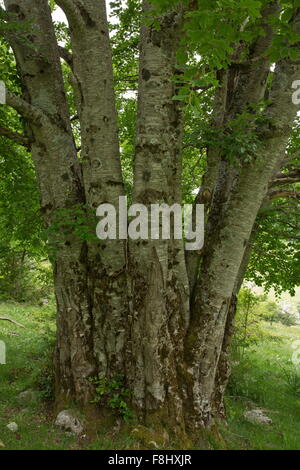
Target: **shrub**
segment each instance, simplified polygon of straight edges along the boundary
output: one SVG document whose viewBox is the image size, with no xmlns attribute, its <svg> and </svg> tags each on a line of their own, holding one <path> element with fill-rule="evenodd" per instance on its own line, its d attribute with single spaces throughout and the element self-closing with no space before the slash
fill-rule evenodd
<svg viewBox="0 0 300 470">
<path fill-rule="evenodd" d="M 233 351 L 240 356 L 243 356 L 246 348 L 256 343 L 261 339 L 260 335 L 260 331 L 258 327 L 260 320 L 259 316 L 257 314 L 257 307 L 259 303 L 265 300 L 265 296 L 258 296 L 252 293 L 252 291 L 248 288 L 242 288 L 238 297 L 238 302 L 235 323 L 235 328 L 232 346 Z"/>
<path fill-rule="evenodd" d="M 53 290 L 52 271 L 50 264 L 45 261 L 43 262 L 27 256 L 26 252 L 15 249 L 2 249 L 0 252 L 0 300 L 4 301 L 11 300 L 19 302 L 31 302 L 35 303 L 45 297 L 49 298 L 52 294 Z"/>
</svg>

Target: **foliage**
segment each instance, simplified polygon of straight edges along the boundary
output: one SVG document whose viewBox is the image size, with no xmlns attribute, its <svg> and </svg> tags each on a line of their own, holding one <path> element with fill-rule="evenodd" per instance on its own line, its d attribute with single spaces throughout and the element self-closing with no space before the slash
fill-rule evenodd
<svg viewBox="0 0 300 470">
<path fill-rule="evenodd" d="M 50 264 L 46 261 L 38 261 L 14 250 L 8 250 L 0 259 L 0 300 L 15 300 L 19 302 L 28 302 L 37 303 L 44 298 L 50 299 L 53 295 L 53 287 L 52 270 Z"/>
<path fill-rule="evenodd" d="M 284 310 L 274 301 L 265 301 L 260 304 L 257 309 L 257 313 L 258 317 L 265 320 L 270 322 L 271 324 L 274 322 L 279 322 L 287 326 L 292 326 L 297 324 L 297 319 L 295 315 Z"/>
<path fill-rule="evenodd" d="M 43 228 L 41 215 L 39 209 L 39 200 L 37 183 L 33 164 L 31 156 L 25 148 L 13 141 L 0 136 L 0 171 L 1 175 L 0 186 L 0 299 L 14 298 L 16 300 L 32 300 L 36 297 L 48 295 L 51 288 L 51 278 L 41 260 L 47 256 L 42 235 Z M 4 81 L 7 88 L 16 93 L 20 93 L 20 81 L 12 51 L 4 37 L 0 37 L 0 49 L 1 53 L 0 68 L 0 79 Z M 24 123 L 15 111 L 8 107 L 0 106 L 0 126 L 25 136 Z M 12 28 L 16 27 L 13 22 Z"/>
<path fill-rule="evenodd" d="M 299 230 L 299 203 L 292 200 L 285 200 L 281 199 L 273 203 L 271 207 L 259 215 L 257 221 L 257 231 L 253 246 L 253 251 L 252 255 L 246 276 L 247 279 L 255 282 L 258 286 L 262 286 L 267 290 L 274 288 L 278 294 L 284 291 L 288 291 L 293 295 L 295 291 L 295 286 L 299 285 L 300 273 L 300 247 L 298 234 Z"/>
<path fill-rule="evenodd" d="M 257 314 L 257 307 L 259 303 L 265 300 L 265 296 L 259 296 L 254 294 L 250 288 L 245 287 L 241 289 L 238 297 L 238 301 L 233 342 L 232 347 L 237 353 L 243 356 L 246 348 L 253 344 L 257 343 L 261 337 L 262 333 L 258 327 L 260 320 Z"/>
<path fill-rule="evenodd" d="M 95 386 L 95 391 L 96 395 L 92 402 L 93 403 L 98 403 L 102 405 L 106 405 L 118 414 L 127 422 L 131 421 L 134 417 L 133 411 L 129 407 L 126 401 L 130 398 L 130 392 L 125 388 L 124 381 L 124 376 L 121 374 L 116 374 L 114 378 L 110 380 L 106 377 L 92 378 L 91 381 Z"/>
<path fill-rule="evenodd" d="M 25 326 L 25 328 L 18 328 L 14 325 L 7 322 L 0 322 L 0 339 L 6 342 L 6 365 L 0 365 L 0 416 L 1 440 L 7 450 L 14 449 L 66 449 L 74 442 L 74 438 L 69 436 L 55 426 L 52 417 L 49 413 L 51 405 L 50 401 L 44 402 L 44 398 L 48 398 L 50 394 L 49 385 L 41 384 L 40 379 L 43 375 L 45 362 L 51 362 L 46 358 L 52 347 L 55 336 L 55 307 L 51 304 L 42 308 L 35 305 L 28 305 L 12 302 L 8 303 L 0 303 L 0 310 L 3 315 L 11 318 Z M 27 390 L 33 390 L 38 392 L 36 398 L 25 404 L 20 402 L 18 397 L 20 393 Z M 17 435 L 10 432 L 6 427 L 7 423 L 14 421 L 19 425 L 19 431 Z"/>
<path fill-rule="evenodd" d="M 299 367 L 292 362 L 293 349 L 292 345 L 299 337 L 300 331 L 299 326 L 288 326 L 273 320 L 281 310 L 276 303 L 264 300 L 257 303 L 255 308 L 257 321 L 256 326 L 257 331 L 261 331 L 264 335 L 256 335 L 256 340 L 248 345 L 243 355 L 237 355 L 235 350 L 232 351 L 232 371 L 228 386 L 226 399 L 229 429 L 223 431 L 230 443 L 231 449 L 238 445 L 247 448 L 263 449 L 270 448 L 280 448 L 291 449 L 298 448 L 298 443 L 294 433 L 294 419 L 300 416 L 299 385 Z M 266 414 L 271 417 L 274 423 L 269 429 L 265 426 L 254 425 L 245 421 L 244 414 L 247 409 L 263 407 Z M 249 302 L 249 296 L 247 292 L 243 291 L 240 301 L 245 306 L 245 300 Z"/>
<path fill-rule="evenodd" d="M 43 238 L 48 241 L 48 253 L 51 259 L 55 259 L 55 254 L 59 247 L 62 239 L 62 235 L 71 237 L 81 241 L 98 241 L 96 234 L 96 218 L 95 211 L 85 204 L 77 204 L 70 207 L 57 209 L 54 213 L 51 222 L 43 234 Z"/>
<path fill-rule="evenodd" d="M 277 321 L 287 326 L 293 326 L 297 325 L 297 321 L 294 315 L 291 314 L 287 312 L 280 311 L 275 318 L 275 321 Z"/>
<path fill-rule="evenodd" d="M 37 283 L 36 290 L 44 291 L 46 287 L 42 279 L 46 275 L 49 286 L 51 286 L 51 277 L 46 273 L 47 269 L 41 264 L 41 260 L 46 256 L 45 246 L 42 235 L 43 228 L 39 208 L 39 202 L 34 171 L 28 155 L 24 150 L 0 138 L 0 169 L 2 176 L 0 184 L 0 297 L 10 297 L 19 300 L 33 299 L 29 291 L 33 291 L 34 279 Z"/>
</svg>

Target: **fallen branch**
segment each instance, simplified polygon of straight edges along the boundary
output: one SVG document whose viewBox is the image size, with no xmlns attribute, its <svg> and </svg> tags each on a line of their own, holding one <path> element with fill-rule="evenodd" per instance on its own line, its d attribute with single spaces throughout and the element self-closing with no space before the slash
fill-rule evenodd
<svg viewBox="0 0 300 470">
<path fill-rule="evenodd" d="M 1 320 L 6 321 L 8 321 L 20 327 L 25 328 L 25 326 L 17 322 L 16 321 L 6 317 L 0 317 L 0 322 Z"/>
</svg>

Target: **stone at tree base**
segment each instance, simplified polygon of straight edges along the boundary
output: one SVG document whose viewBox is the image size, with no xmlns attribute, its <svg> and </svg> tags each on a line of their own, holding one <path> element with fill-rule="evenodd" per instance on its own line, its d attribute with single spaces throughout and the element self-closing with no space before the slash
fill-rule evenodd
<svg viewBox="0 0 300 470">
<path fill-rule="evenodd" d="M 244 417 L 247 421 L 252 423 L 253 424 L 265 424 L 269 425 L 273 424 L 273 423 L 272 419 L 265 415 L 264 412 L 260 409 L 254 409 L 247 411 L 244 413 Z"/>
<path fill-rule="evenodd" d="M 83 432 L 83 427 L 79 419 L 69 410 L 62 410 L 58 415 L 54 424 L 60 427 L 66 431 L 71 432 L 74 434 L 79 435 Z"/>
<path fill-rule="evenodd" d="M 6 426 L 11 432 L 17 433 L 16 432 L 18 431 L 18 427 L 17 423 L 13 422 L 12 422 L 10 423 Z"/>
</svg>

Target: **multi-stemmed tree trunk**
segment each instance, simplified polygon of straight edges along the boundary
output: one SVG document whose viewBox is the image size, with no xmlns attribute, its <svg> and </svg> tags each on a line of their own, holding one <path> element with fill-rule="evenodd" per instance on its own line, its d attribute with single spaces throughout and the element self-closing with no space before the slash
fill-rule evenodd
<svg viewBox="0 0 300 470">
<path fill-rule="evenodd" d="M 26 25 L 25 32 L 10 35 L 24 91 L 22 98 L 7 92 L 7 104 L 15 108 L 26 121 L 40 189 L 41 207 L 55 250 L 54 273 L 57 304 L 56 392 L 59 407 L 72 399 L 81 404 L 89 402 L 94 393 L 90 378 L 99 375 L 111 378 L 117 373 L 123 373 L 132 395 L 132 405 L 144 424 L 169 428 L 179 435 L 210 425 L 215 417 L 224 413 L 223 398 L 229 371 L 227 356 L 232 330 L 236 299 L 248 260 L 248 241 L 270 181 L 282 158 L 297 111 L 292 102 L 292 82 L 300 78 L 300 66 L 284 59 L 277 63 L 269 99 L 272 103 L 265 109 L 265 127 L 250 129 L 259 135 L 262 143 L 259 155 L 233 166 L 219 147 L 208 148 L 208 168 L 197 202 L 206 202 L 206 238 L 203 250 L 186 254 L 181 240 L 113 240 L 97 241 L 82 240 L 63 226 L 67 213 L 76 224 L 76 207 L 96 209 L 103 202 L 118 206 L 118 199 L 124 192 L 119 150 L 111 52 L 104 0 L 56 0 L 69 21 L 72 56 L 57 46 L 48 0 L 5 0 L 6 8 Z M 148 205 L 155 203 L 181 203 L 181 148 L 184 112 L 179 100 L 172 99 L 177 92 L 173 78 L 177 70 L 176 56 L 183 30 L 184 10 L 179 6 L 160 18 L 161 29 L 145 25 L 141 28 L 139 88 L 134 176 L 133 202 Z M 266 19 L 280 10 L 276 1 L 262 12 L 262 26 L 266 32 L 252 44 L 247 62 L 219 72 L 220 83 L 216 96 L 212 124 L 216 130 L 264 97 L 270 66 L 266 52 L 271 44 L 273 32 Z M 72 133 L 59 56 L 67 59 L 71 68 L 81 132 L 81 159 L 77 154 Z M 145 2 L 144 11 L 152 8 Z"/>
</svg>

